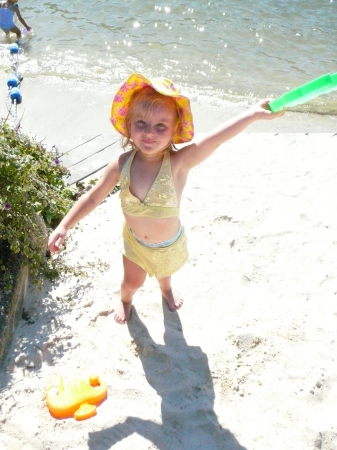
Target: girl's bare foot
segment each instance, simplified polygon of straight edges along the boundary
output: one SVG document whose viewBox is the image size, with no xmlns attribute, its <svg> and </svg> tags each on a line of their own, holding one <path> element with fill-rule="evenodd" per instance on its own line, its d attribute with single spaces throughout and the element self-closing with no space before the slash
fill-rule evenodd
<svg viewBox="0 0 337 450">
<path fill-rule="evenodd" d="M 120 301 L 116 309 L 115 308 L 114 318 L 117 323 L 122 324 L 128 323 L 130 319 L 130 313 L 132 305 L 132 303 L 125 303 L 120 300 Z"/>
<path fill-rule="evenodd" d="M 170 290 L 166 292 L 162 292 L 162 295 L 167 304 L 169 309 L 172 311 L 178 310 L 182 307 L 183 303 L 183 299 L 178 294 L 174 292 L 173 292 L 171 288 Z"/>
</svg>

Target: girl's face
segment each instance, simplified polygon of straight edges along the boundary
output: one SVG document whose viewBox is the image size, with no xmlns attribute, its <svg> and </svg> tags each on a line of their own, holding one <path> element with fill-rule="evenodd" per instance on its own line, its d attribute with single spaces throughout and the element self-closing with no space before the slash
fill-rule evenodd
<svg viewBox="0 0 337 450">
<path fill-rule="evenodd" d="M 154 106 L 151 110 L 145 112 L 141 105 L 135 110 L 130 122 L 130 136 L 137 148 L 142 151 L 142 153 L 153 156 L 164 151 L 168 146 L 172 140 L 176 121 L 176 117 L 174 111 L 170 108 L 166 106 Z"/>
</svg>

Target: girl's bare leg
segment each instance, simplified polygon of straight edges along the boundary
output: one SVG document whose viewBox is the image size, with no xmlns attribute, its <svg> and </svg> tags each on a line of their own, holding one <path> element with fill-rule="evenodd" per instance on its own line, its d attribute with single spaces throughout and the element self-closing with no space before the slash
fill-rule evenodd
<svg viewBox="0 0 337 450">
<path fill-rule="evenodd" d="M 145 280 L 147 273 L 139 266 L 133 262 L 128 259 L 123 255 L 124 276 L 123 280 L 121 284 L 121 299 L 114 313 L 114 318 L 116 322 L 120 324 L 124 324 L 128 322 L 130 318 L 130 311 L 131 309 L 133 296 L 136 292 L 143 284 Z"/>
<path fill-rule="evenodd" d="M 19 28 L 15 25 L 11 28 L 10 32 L 11 31 L 13 34 L 14 32 L 17 36 L 17 38 L 18 40 L 21 36 L 21 32 Z"/>
<path fill-rule="evenodd" d="M 171 276 L 163 278 L 159 279 L 158 278 L 158 282 L 163 296 L 170 310 L 173 311 L 180 309 L 183 304 L 183 299 L 176 293 L 172 291 L 171 282 Z"/>
</svg>

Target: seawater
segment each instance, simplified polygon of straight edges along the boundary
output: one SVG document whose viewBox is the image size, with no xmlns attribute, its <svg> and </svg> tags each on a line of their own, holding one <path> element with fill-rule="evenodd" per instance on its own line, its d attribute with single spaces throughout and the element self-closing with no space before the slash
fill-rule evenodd
<svg viewBox="0 0 337 450">
<path fill-rule="evenodd" d="M 274 97 L 324 74 L 337 72 L 336 56 L 336 32 L 337 0 L 212 0 L 168 1 L 148 0 L 102 0 L 98 1 L 66 0 L 30 2 L 21 0 L 19 4 L 22 16 L 35 31 L 24 37 L 20 46 L 20 70 L 24 76 L 35 77 L 44 76 L 70 79 L 97 85 L 97 89 L 109 88 L 112 93 L 132 72 L 139 72 L 149 77 L 165 76 L 171 79 L 193 100 L 217 104 L 224 102 L 251 102 L 257 98 Z M 327 114 L 337 114 L 337 93 L 332 91 L 296 109 Z M 3 33 L 0 37 L 0 69 L 8 68 L 8 43 Z"/>
</svg>

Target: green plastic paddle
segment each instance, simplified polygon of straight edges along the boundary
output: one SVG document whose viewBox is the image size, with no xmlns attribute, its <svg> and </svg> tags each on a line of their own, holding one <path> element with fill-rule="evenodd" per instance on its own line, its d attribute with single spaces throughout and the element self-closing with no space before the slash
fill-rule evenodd
<svg viewBox="0 0 337 450">
<path fill-rule="evenodd" d="M 274 100 L 269 103 L 269 107 L 271 111 L 275 112 L 283 109 L 284 108 L 307 102 L 320 95 L 325 94 L 337 89 L 337 72 L 333 74 L 327 74 L 313 80 L 301 86 L 283 94 L 283 95 Z"/>
</svg>

